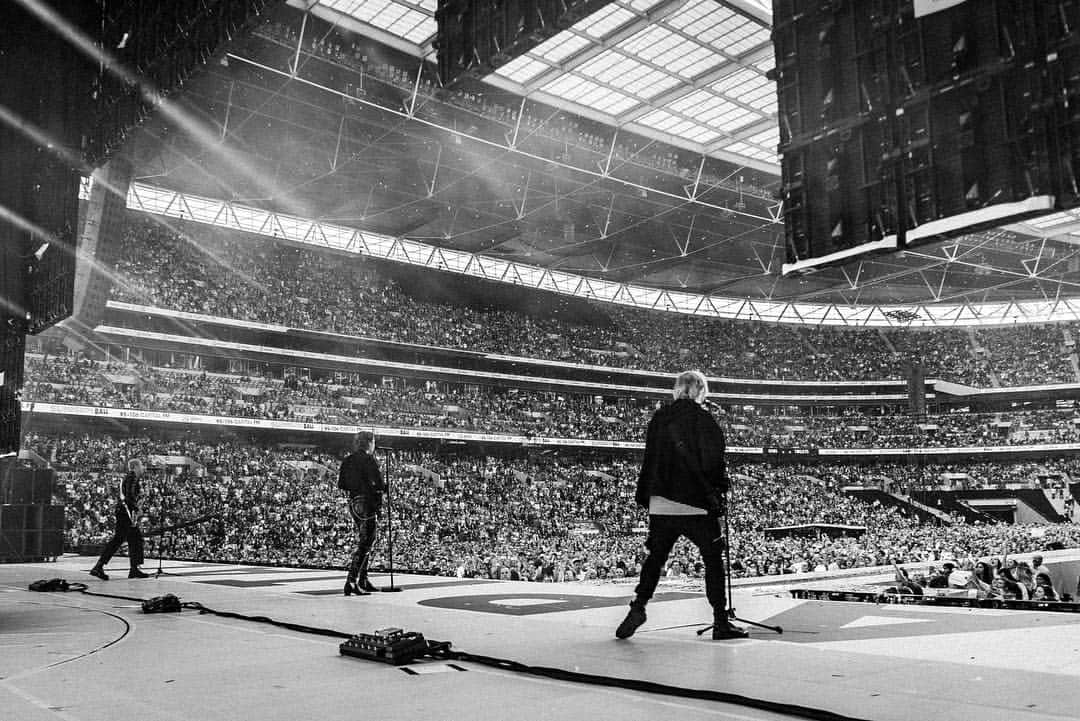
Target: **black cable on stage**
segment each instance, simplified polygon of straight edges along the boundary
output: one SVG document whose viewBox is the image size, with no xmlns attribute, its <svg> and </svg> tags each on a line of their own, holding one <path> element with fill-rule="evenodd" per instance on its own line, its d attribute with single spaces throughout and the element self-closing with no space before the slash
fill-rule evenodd
<svg viewBox="0 0 1080 721">
<path fill-rule="evenodd" d="M 71 589 L 70 590 L 79 592 L 86 595 L 130 601 L 138 603 L 143 603 L 144 599 L 140 598 L 120 595 L 102 593 L 88 590 L 86 586 L 82 584 L 72 584 Z"/>
<path fill-rule="evenodd" d="M 348 639 L 355 635 L 334 630 L 275 620 L 266 616 L 253 616 L 227 611 L 220 611 L 205 606 L 198 602 L 184 602 L 181 607 L 199 611 L 200 614 L 210 614 L 223 617 L 268 624 L 304 633 Z"/>
<path fill-rule="evenodd" d="M 462 661 L 505 671 L 569 682 L 668 696 L 716 702 L 820 721 L 868 721 L 863 719 L 803 705 L 771 701 L 729 692 L 689 688 L 636 679 L 630 679 L 571 671 L 558 668 L 528 665 L 517 661 L 453 650 L 450 643 L 428 640 L 428 652 L 419 655 L 438 660 Z M 198 602 L 183 602 L 180 607 L 221 617 L 267 624 L 303 633 L 347 639 L 351 639 L 356 635 L 334 630 L 275 620 L 266 616 L 255 616 L 209 608 Z M 63 582 L 62 586 L 48 589 L 58 591 L 76 591 L 87 595 L 135 601 L 143 604 L 144 608 L 158 599 L 142 599 L 89 591 L 85 584 Z"/>
<path fill-rule="evenodd" d="M 770 701 L 728 692 L 703 689 L 695 689 L 635 679 L 629 679 L 571 671 L 563 669 L 539 666 L 532 666 L 511 660 L 446 649 L 430 654 L 433 658 L 468 662 L 512 672 L 543 677 L 563 681 L 662 695 L 723 703 L 820 721 L 867 721 L 862 719 L 802 705 Z"/>
<path fill-rule="evenodd" d="M 124 626 L 124 631 L 117 637 L 106 643 L 71 658 L 61 660 L 46 666 L 45 668 L 49 669 L 75 661 L 79 660 L 104 650 L 121 641 L 129 635 L 131 631 L 131 623 L 118 614 L 98 609 L 92 609 L 97 612 L 113 618 L 121 622 Z"/>
</svg>

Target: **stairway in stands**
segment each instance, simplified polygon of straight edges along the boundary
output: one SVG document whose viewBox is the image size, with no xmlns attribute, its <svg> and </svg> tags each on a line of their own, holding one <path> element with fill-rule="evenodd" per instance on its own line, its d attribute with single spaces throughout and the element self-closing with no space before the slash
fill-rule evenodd
<svg viewBox="0 0 1080 721">
<path fill-rule="evenodd" d="M 843 492 L 870 504 L 877 502 L 884 507 L 891 507 L 899 509 L 905 515 L 917 517 L 921 523 L 933 523 L 950 526 L 954 520 L 949 514 L 923 503 L 916 501 L 908 496 L 872 488 L 846 488 Z"/>
<path fill-rule="evenodd" d="M 1072 335 L 1071 329 L 1067 326 L 1063 324 L 1062 331 L 1064 342 L 1064 347 L 1067 351 L 1069 360 L 1076 382 L 1080 384 L 1080 360 L 1077 353 L 1076 342 Z"/>
<path fill-rule="evenodd" d="M 969 327 L 967 333 L 973 357 L 980 363 L 985 365 L 993 387 L 997 388 L 1001 388 L 1001 383 L 990 361 L 989 353 L 979 342 L 974 329 Z"/>
</svg>

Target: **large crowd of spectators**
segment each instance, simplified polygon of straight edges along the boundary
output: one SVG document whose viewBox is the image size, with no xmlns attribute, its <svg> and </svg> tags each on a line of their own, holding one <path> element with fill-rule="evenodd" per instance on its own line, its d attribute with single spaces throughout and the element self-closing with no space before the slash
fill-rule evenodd
<svg viewBox="0 0 1080 721">
<path fill-rule="evenodd" d="M 395 568 L 451 575 L 539 580 L 569 580 L 633 576 L 639 572 L 647 517 L 632 501 L 638 463 L 634 457 L 601 458 L 539 454 L 528 459 L 402 451 L 379 459 L 392 483 Z M 72 548 L 103 541 L 111 530 L 111 509 L 124 460 L 135 455 L 147 459 L 151 468 L 142 515 L 147 530 L 214 516 L 166 536 L 160 552 L 171 557 L 227 562 L 338 567 L 346 564 L 355 533 L 336 482 L 340 453 L 313 447 L 233 442 L 209 444 L 198 441 L 73 434 L 27 438 L 27 445 L 58 468 L 60 499 L 68 505 L 67 542 Z M 733 465 L 730 516 L 732 568 L 735 575 L 750 576 L 825 570 L 1036 551 L 1055 541 L 1070 547 L 1080 543 L 1080 527 L 1070 524 L 1027 525 L 922 524 L 914 513 L 844 493 L 846 486 L 888 478 L 905 489 L 947 473 L 964 472 L 975 478 L 1036 476 L 1049 470 L 1068 475 L 1080 471 L 1079 462 L 1062 460 L 1033 464 L 977 464 L 969 466 L 772 466 L 755 463 Z M 778 535 L 766 529 L 802 524 L 833 524 L 861 528 L 839 537 Z M 701 559 L 691 545 L 679 545 L 666 571 L 672 577 L 701 575 Z M 375 549 L 374 565 L 386 567 L 385 533 Z"/>
<path fill-rule="evenodd" d="M 112 296 L 119 300 L 203 314 L 410 343 L 578 363 L 670 371 L 694 366 L 711 375 L 739 378 L 816 380 L 870 380 L 904 377 L 904 364 L 921 363 L 925 376 L 985 387 L 998 378 L 1013 382 L 1077 381 L 1065 335 L 1073 326 L 1062 324 L 981 331 L 979 347 L 963 329 L 853 330 L 702 318 L 596 303 L 594 316 L 606 320 L 587 323 L 496 308 L 480 308 L 464 304 L 434 303 L 411 294 L 372 261 L 361 257 L 346 257 L 205 226 L 193 226 L 197 239 L 168 230 L 149 218 L 132 217 L 123 235 Z"/>
<path fill-rule="evenodd" d="M 422 427 L 529 436 L 640 442 L 656 400 L 630 398 L 599 400 L 592 394 L 555 393 L 516 388 L 404 379 L 337 382 L 292 376 L 282 379 L 95 361 L 81 355 L 43 357 L 28 354 L 23 400 L 223 416 L 395 427 Z M 729 445 L 753 447 L 894 448 L 975 447 L 1080 442 L 1080 418 L 1074 409 L 985 413 L 950 413 L 917 417 L 901 412 L 872 414 L 849 408 L 838 414 L 781 412 L 733 406 L 722 417 Z"/>
</svg>

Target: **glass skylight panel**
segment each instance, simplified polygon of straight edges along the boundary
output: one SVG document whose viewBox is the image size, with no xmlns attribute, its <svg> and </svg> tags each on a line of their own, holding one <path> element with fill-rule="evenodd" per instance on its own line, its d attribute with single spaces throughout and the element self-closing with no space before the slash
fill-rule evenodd
<svg viewBox="0 0 1080 721">
<path fill-rule="evenodd" d="M 638 119 L 638 122 L 659 131 L 679 136 L 698 143 L 710 143 L 722 137 L 722 133 L 717 130 L 690 119 L 676 116 L 663 109 L 658 109 Z"/>
<path fill-rule="evenodd" d="M 408 4 L 400 3 L 389 0 L 322 0 L 322 4 L 365 23 L 417 44 L 423 44 L 436 34 L 437 27 L 434 17 L 437 0 L 413 0 Z"/>
<path fill-rule="evenodd" d="M 678 84 L 678 79 L 660 70 L 641 63 L 619 52 L 608 49 L 577 68 L 575 72 L 599 82 L 644 98 L 652 97 Z"/>
<path fill-rule="evenodd" d="M 591 44 L 590 40 L 587 36 L 579 35 L 569 31 L 563 31 L 538 46 L 532 51 L 533 55 L 543 58 L 553 63 L 561 63 Z"/>
<path fill-rule="evenodd" d="M 775 68 L 776 63 L 774 54 L 772 52 L 772 48 L 770 43 L 769 53 L 767 56 L 756 62 L 751 67 L 755 68 L 763 74 L 764 74 Z"/>
<path fill-rule="evenodd" d="M 709 18 L 704 18 L 687 27 L 686 31 L 694 34 L 703 42 L 718 45 L 728 55 L 734 57 L 747 47 L 746 43 L 748 37 L 754 35 L 754 29 L 761 27 L 740 16 L 731 13 L 721 21 L 719 17 Z"/>
<path fill-rule="evenodd" d="M 689 93 L 669 103 L 667 107 L 673 111 L 693 116 L 701 113 L 709 107 L 724 101 L 721 97 L 705 89 L 700 89 Z"/>
<path fill-rule="evenodd" d="M 767 130 L 751 136 L 747 139 L 750 143 L 767 148 L 775 148 L 779 143 L 779 135 L 778 128 L 774 126 Z"/>
<path fill-rule="evenodd" d="M 718 95 L 703 89 L 684 96 L 669 104 L 671 110 L 692 118 L 704 124 L 729 132 L 733 129 L 744 125 L 757 117 L 754 113 Z"/>
<path fill-rule="evenodd" d="M 698 46 L 694 48 L 689 48 L 684 52 L 677 56 L 666 60 L 662 63 L 673 72 L 687 79 L 692 79 L 711 69 L 720 65 L 726 60 L 705 46 Z"/>
<path fill-rule="evenodd" d="M 563 98 L 572 99 L 571 97 L 579 86 L 587 82 L 584 78 L 573 74 L 564 74 L 554 79 L 541 88 L 544 91 Z"/>
<path fill-rule="evenodd" d="M 548 64 L 526 55 L 522 55 L 499 68 L 494 72 L 516 82 L 524 84 L 541 73 L 550 68 Z"/>
<path fill-rule="evenodd" d="M 717 92 L 740 99 L 750 91 L 759 90 L 764 86 L 772 87 L 772 83 L 752 70 L 744 68 L 739 68 L 711 84 L 711 88 Z"/>
<path fill-rule="evenodd" d="M 640 104 L 640 100 L 618 92 L 600 88 L 595 95 L 585 97 L 580 101 L 600 111 L 615 116 Z"/>
<path fill-rule="evenodd" d="M 357 19 L 367 23 L 372 24 L 373 19 L 392 4 L 386 0 L 368 0 L 357 5 L 350 10 L 348 13 Z"/>
<path fill-rule="evenodd" d="M 369 0 L 324 0 L 323 4 L 332 9 L 338 10 L 344 14 L 353 15 L 357 8 L 365 4 Z"/>
<path fill-rule="evenodd" d="M 410 11 L 406 7 L 392 3 L 385 6 L 371 18 L 371 23 L 382 29 L 386 29 L 402 18 L 407 16 Z"/>
<path fill-rule="evenodd" d="M 683 123 L 688 123 L 689 121 L 678 117 L 663 109 L 657 109 L 637 119 L 639 123 L 665 132 L 672 132 L 675 127 Z"/>
<path fill-rule="evenodd" d="M 767 151 L 740 141 L 735 141 L 723 148 L 727 151 L 752 158 L 770 161 L 774 161 L 776 157 L 775 152 Z"/>
<path fill-rule="evenodd" d="M 424 44 L 436 34 L 437 30 L 437 23 L 433 17 L 425 17 L 425 19 L 405 34 L 406 39 L 417 44 Z"/>
<path fill-rule="evenodd" d="M 684 133 L 684 137 L 696 142 L 703 143 L 709 143 L 722 136 L 716 130 L 697 125 L 695 125 L 693 129 L 689 130 Z"/>
<path fill-rule="evenodd" d="M 698 44 L 659 25 L 655 25 L 638 33 L 619 45 L 620 49 L 627 53 L 641 58 L 653 64 L 664 68 L 687 79 L 691 79 L 708 68 L 724 62 L 724 58 L 705 46 Z"/>
<path fill-rule="evenodd" d="M 765 115 L 770 115 L 775 112 L 777 102 L 775 85 L 767 79 L 749 70 L 742 69 L 713 83 L 709 86 L 715 91 L 733 99 L 743 105 L 751 107 Z"/>
<path fill-rule="evenodd" d="M 761 25 L 714 2 L 697 0 L 694 4 L 689 5 L 681 12 L 675 14 L 666 19 L 665 23 L 695 37 L 703 44 L 714 46 L 729 56 L 735 57 L 749 49 L 769 41 L 769 31 Z"/>
<path fill-rule="evenodd" d="M 733 15 L 730 19 L 703 32 L 701 38 L 706 41 L 722 43 L 725 53 L 733 57 L 737 57 L 754 48 L 770 42 L 769 31 L 757 23 L 737 15 Z"/>
<path fill-rule="evenodd" d="M 588 34 L 594 38 L 601 38 L 606 36 L 634 18 L 635 14 L 631 10 L 612 4 L 597 11 L 575 24 L 574 28 Z"/>
<path fill-rule="evenodd" d="M 424 23 L 427 17 L 422 13 L 412 10 L 408 10 L 395 21 L 383 27 L 386 30 L 400 36 L 404 37 Z"/>
<path fill-rule="evenodd" d="M 683 7 L 666 18 L 665 23 L 679 29 L 683 29 L 702 18 L 720 13 L 730 14 L 731 11 L 721 7 L 715 0 L 689 0 Z"/>
</svg>

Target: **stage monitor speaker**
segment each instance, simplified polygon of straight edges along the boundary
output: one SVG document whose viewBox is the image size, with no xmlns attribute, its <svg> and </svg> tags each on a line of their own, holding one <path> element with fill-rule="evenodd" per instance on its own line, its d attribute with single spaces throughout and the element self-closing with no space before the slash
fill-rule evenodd
<svg viewBox="0 0 1080 721">
<path fill-rule="evenodd" d="M 29 502 L 37 504 L 51 504 L 54 491 L 56 473 L 54 469 L 48 468 L 35 468 L 33 472 L 31 490 Z"/>
<path fill-rule="evenodd" d="M 40 530 L 38 536 L 38 549 L 41 557 L 46 558 L 55 558 L 63 554 L 63 532 L 58 530 Z"/>
<path fill-rule="evenodd" d="M 66 528 L 66 505 L 46 505 L 42 507 L 42 519 L 40 527 L 42 531 L 56 531 L 63 532 Z"/>
<path fill-rule="evenodd" d="M 26 504 L 32 502 L 34 479 L 34 469 L 24 466 L 8 466 L 0 479 L 0 502 L 8 504 Z"/>
<path fill-rule="evenodd" d="M 20 532 L 26 529 L 26 518 L 25 505 L 21 504 L 6 504 L 0 506 L 0 530 L 16 532 Z"/>
</svg>

